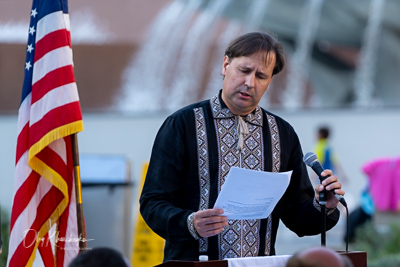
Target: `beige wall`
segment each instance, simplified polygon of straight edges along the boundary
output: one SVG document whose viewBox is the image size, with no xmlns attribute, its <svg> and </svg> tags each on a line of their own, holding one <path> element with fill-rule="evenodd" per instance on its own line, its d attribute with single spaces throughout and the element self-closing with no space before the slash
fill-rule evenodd
<svg viewBox="0 0 400 267">
<path fill-rule="evenodd" d="M 81 100 L 81 106 L 84 111 L 103 111 L 109 109 L 115 98 L 120 96 L 121 77 L 125 68 L 145 36 L 146 31 L 154 18 L 158 13 L 170 0 L 152 0 L 148 1 L 136 0 L 118 0 L 114 1 L 100 0 L 87 0 L 83 1 L 69 0 L 69 10 L 72 27 L 72 41 L 74 57 L 75 75 Z M 27 31 L 29 24 L 29 17 L 32 0 L 1 0 L 0 5 L 0 27 L 7 25 L 27 25 L 22 30 L 22 34 L 16 29 L 16 39 L 12 42 L 5 40 L 0 40 L 0 114 L 15 114 L 19 106 L 23 81 L 26 47 Z M 89 20 L 97 31 L 92 39 L 85 39 L 82 35 L 80 27 Z M 99 37 L 101 41 L 95 42 Z"/>
<path fill-rule="evenodd" d="M 98 22 L 100 27 L 113 34 L 112 42 L 119 43 L 140 43 L 143 39 L 147 29 L 152 20 L 163 7 L 173 0 L 115 0 L 111 1 L 107 0 L 68 0 L 71 23 L 75 20 L 82 20 L 81 15 L 88 14 L 88 19 L 93 18 L 95 22 Z M 30 10 L 32 5 L 32 0 L 0 0 L 0 25 L 6 23 L 16 23 L 20 22 L 25 23 L 28 30 Z"/>
<path fill-rule="evenodd" d="M 104 111 L 108 109 L 112 106 L 114 99 L 120 95 L 119 89 L 121 85 L 122 74 L 124 69 L 131 59 L 136 49 L 135 45 L 131 44 L 107 44 L 99 46 L 87 44 L 79 44 L 73 46 L 75 75 L 83 111 Z M 25 45 L 19 44 L 0 44 L 0 113 L 10 113 L 15 114 L 18 109 L 20 101 L 23 81 L 25 56 Z"/>
<path fill-rule="evenodd" d="M 328 123 L 332 129 L 332 143 L 351 182 L 345 185 L 350 209 L 358 200 L 359 194 L 366 184 L 366 177 L 362 174 L 360 169 L 363 164 L 378 157 L 389 156 L 399 156 L 400 146 L 400 123 L 400 109 L 387 110 L 373 111 L 362 110 L 354 111 L 338 110 L 289 112 L 275 111 L 276 114 L 284 118 L 293 125 L 299 136 L 304 152 L 311 151 L 315 140 L 315 130 L 319 124 Z M 168 113 L 160 114 L 148 114 L 144 116 L 113 113 L 83 113 L 84 131 L 78 134 L 80 153 L 115 154 L 126 155 L 131 162 L 131 178 L 137 183 L 142 171 L 142 165 L 149 159 L 155 135 Z M 14 174 L 17 115 L 2 115 L 0 119 L 0 168 L 2 172 L 0 179 L 1 183 L 0 190 L 0 202 L 6 209 L 11 207 Z"/>
<path fill-rule="evenodd" d="M 391 110 L 387 109 L 378 111 L 356 110 L 349 111 L 339 110 L 288 112 L 275 111 L 276 114 L 286 119 L 297 130 L 304 152 L 311 151 L 315 140 L 315 129 L 322 123 L 329 123 L 333 130 L 332 142 L 350 181 L 342 185 L 346 192 L 345 196 L 350 212 L 357 207 L 361 191 L 365 187 L 367 179 L 360 170 L 361 166 L 368 161 L 381 157 L 392 156 L 399 156 L 400 146 L 400 123 L 400 109 Z M 168 113 L 160 114 L 148 114 L 144 116 L 134 116 L 112 113 L 83 113 L 84 131 L 78 134 L 79 150 L 81 154 L 114 154 L 127 156 L 131 164 L 131 177 L 134 183 L 131 203 L 125 203 L 127 209 L 131 208 L 132 218 L 123 224 L 119 221 L 116 225 L 110 225 L 110 232 L 114 235 L 114 239 L 109 241 L 108 245 L 112 245 L 121 250 L 129 257 L 126 246 L 120 245 L 130 241 L 130 234 L 127 240 L 115 239 L 115 236 L 120 236 L 131 232 L 138 212 L 138 184 L 141 177 L 143 164 L 149 160 L 154 139 L 159 128 Z M 2 115 L 0 119 L 0 203 L 3 210 L 11 210 L 13 193 L 17 115 Z M 292 254 L 305 246 L 320 245 L 320 236 L 307 237 L 300 239 L 282 225 L 276 246 L 280 254 Z M 328 246 L 338 246 L 343 249 L 342 238 L 345 227 L 345 214 L 342 214 L 341 220 L 335 229 L 327 233 Z M 83 190 L 83 199 L 88 199 L 86 209 L 93 209 L 93 192 L 89 190 Z M 106 235 L 96 235 L 95 227 L 90 226 L 90 234 L 100 243 Z M 108 197 L 113 193 L 103 187 L 103 197 Z M 88 221 L 96 221 L 103 218 L 87 218 Z M 120 231 L 117 235 L 111 230 L 116 228 Z M 95 210 L 89 210 L 86 214 L 93 214 Z"/>
</svg>

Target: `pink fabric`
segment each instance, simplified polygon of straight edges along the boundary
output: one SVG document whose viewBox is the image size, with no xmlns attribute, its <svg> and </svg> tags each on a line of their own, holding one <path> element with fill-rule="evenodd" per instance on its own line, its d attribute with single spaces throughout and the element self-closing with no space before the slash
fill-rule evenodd
<svg viewBox="0 0 400 267">
<path fill-rule="evenodd" d="M 366 163 L 362 168 L 363 172 L 367 175 L 370 181 L 370 190 L 372 198 L 377 209 L 381 211 L 398 211 L 400 204 L 400 158 L 382 158 Z"/>
</svg>

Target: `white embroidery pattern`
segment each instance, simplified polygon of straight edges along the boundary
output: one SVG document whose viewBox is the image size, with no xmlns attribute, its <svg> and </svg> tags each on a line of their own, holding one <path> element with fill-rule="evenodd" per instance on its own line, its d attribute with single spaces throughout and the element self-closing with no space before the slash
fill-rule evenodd
<svg viewBox="0 0 400 267">
<path fill-rule="evenodd" d="M 198 167 L 200 187 L 200 197 L 199 210 L 207 209 L 209 204 L 210 183 L 209 166 L 208 144 L 207 141 L 207 133 L 204 115 L 204 111 L 199 108 L 195 108 L 194 110 L 196 126 L 197 144 L 198 163 Z M 208 238 L 199 238 L 199 253 L 206 252 L 208 249 Z"/>
</svg>

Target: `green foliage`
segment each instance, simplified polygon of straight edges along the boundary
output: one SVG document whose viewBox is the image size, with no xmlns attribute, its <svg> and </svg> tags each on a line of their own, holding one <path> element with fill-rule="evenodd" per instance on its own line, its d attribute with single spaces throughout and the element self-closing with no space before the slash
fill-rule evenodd
<svg viewBox="0 0 400 267">
<path fill-rule="evenodd" d="M 1 210 L 1 228 L 2 248 L 2 252 L 0 255 L 0 266 L 6 266 L 7 262 L 8 251 L 9 237 L 9 231 L 10 227 L 9 222 L 9 217 L 7 213 L 5 211 Z"/>
<path fill-rule="evenodd" d="M 356 231 L 356 240 L 354 244 L 351 244 L 351 250 L 358 251 L 366 251 L 367 253 L 368 267 L 395 267 L 400 266 L 400 225 L 393 222 L 385 228 L 378 229 L 373 222 L 367 222 L 358 229 Z"/>
</svg>

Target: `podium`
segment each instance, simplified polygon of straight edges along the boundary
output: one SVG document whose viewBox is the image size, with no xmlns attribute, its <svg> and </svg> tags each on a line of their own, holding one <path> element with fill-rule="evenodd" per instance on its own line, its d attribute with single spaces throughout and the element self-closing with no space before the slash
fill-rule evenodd
<svg viewBox="0 0 400 267">
<path fill-rule="evenodd" d="M 351 261 L 353 263 L 354 267 L 367 267 L 367 253 L 364 251 L 337 251 L 338 254 L 344 255 L 348 257 Z"/>
<path fill-rule="evenodd" d="M 197 261 L 181 261 L 171 260 L 156 266 L 161 267 L 175 267 L 173 266 L 180 267 L 228 267 L 228 260 L 223 260 Z M 355 267 L 367 267 L 367 256 L 366 252 L 360 251 L 337 251 L 338 254 L 344 255 L 348 257 L 351 261 Z M 267 261 L 262 265 L 259 266 L 269 266 Z"/>
<path fill-rule="evenodd" d="M 172 260 L 166 262 L 156 266 L 161 267 L 175 267 L 173 266 L 180 267 L 228 267 L 228 261 L 226 260 L 220 260 L 200 261 L 180 261 Z"/>
</svg>

